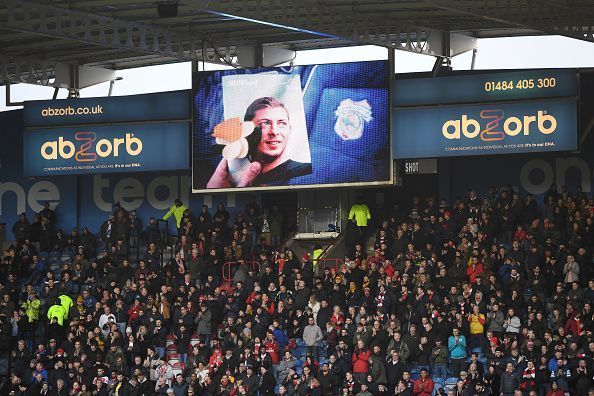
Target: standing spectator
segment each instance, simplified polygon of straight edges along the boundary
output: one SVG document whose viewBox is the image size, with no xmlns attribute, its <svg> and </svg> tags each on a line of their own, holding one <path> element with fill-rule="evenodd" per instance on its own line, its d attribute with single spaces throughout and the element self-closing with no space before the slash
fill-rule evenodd
<svg viewBox="0 0 594 396">
<path fill-rule="evenodd" d="M 448 348 L 450 353 L 450 357 L 452 366 L 452 371 L 455 377 L 459 377 L 460 372 L 465 368 L 467 355 L 466 349 L 467 345 L 465 336 L 460 334 L 460 330 L 457 328 L 453 328 L 453 335 L 449 337 L 448 342 Z"/>
<path fill-rule="evenodd" d="M 259 224 L 259 217 L 254 206 L 250 206 L 247 212 L 244 217 L 247 228 L 249 239 L 249 247 L 253 250 L 256 246 L 258 239 L 258 234 L 260 229 Z"/>
<path fill-rule="evenodd" d="M 271 226 L 271 222 L 269 214 L 268 209 L 264 208 L 262 214 L 258 220 L 260 231 L 260 238 L 263 239 L 266 246 L 272 246 Z"/>
<path fill-rule="evenodd" d="M 276 249 L 280 247 L 282 239 L 283 227 L 283 217 L 279 210 L 278 206 L 274 205 L 270 214 L 270 227 L 272 248 Z"/>
<path fill-rule="evenodd" d="M 110 253 L 112 245 L 116 242 L 116 234 L 115 217 L 110 215 L 109 219 L 104 222 L 101 226 L 100 231 L 100 235 L 101 239 L 105 245 L 105 250 Z"/>
<path fill-rule="evenodd" d="M 483 345 L 484 331 L 484 327 L 486 320 L 484 314 L 480 313 L 480 309 L 478 305 L 473 305 L 472 308 L 473 312 L 468 315 L 468 320 L 470 327 L 470 349 L 478 348 L 482 349 Z"/>
<path fill-rule="evenodd" d="M 435 377 L 443 378 L 447 377 L 448 348 L 442 344 L 442 340 L 438 338 L 435 341 L 435 346 L 432 350 L 430 359 L 432 367 L 432 375 Z"/>
<path fill-rule="evenodd" d="M 361 238 L 365 238 L 367 234 L 367 228 L 369 220 L 371 219 L 371 215 L 368 206 L 364 204 L 362 198 L 358 197 L 355 204 L 350 209 L 348 218 L 355 221 L 356 224 L 359 229 L 361 236 Z M 364 242 L 363 240 L 359 242 Z"/>
<path fill-rule="evenodd" d="M 189 387 L 184 378 L 182 374 L 177 374 L 175 377 L 175 381 L 172 386 L 173 391 L 175 395 L 176 396 L 187 396 Z"/>
<path fill-rule="evenodd" d="M 270 370 L 270 368 L 265 365 L 261 365 L 260 370 L 261 374 L 259 384 L 259 396 L 274 396 L 275 394 L 274 390 L 276 383 L 273 375 Z"/>
<path fill-rule="evenodd" d="M 508 314 L 504 322 L 503 326 L 506 333 L 518 334 L 520 331 L 521 326 L 521 322 L 518 316 L 516 316 L 513 308 L 509 308 L 511 309 L 508 309 Z"/>
<path fill-rule="evenodd" d="M 202 303 L 200 306 L 200 309 L 195 319 L 196 326 L 196 333 L 200 336 L 202 341 L 206 344 L 209 344 L 210 342 L 212 331 L 212 315 L 206 304 Z"/>
<path fill-rule="evenodd" d="M 357 341 L 357 344 L 352 356 L 353 368 L 353 376 L 361 383 L 365 383 L 367 375 L 369 371 L 369 364 L 368 360 L 371 355 L 371 353 L 367 347 L 366 347 L 364 342 L 361 339 Z"/>
<path fill-rule="evenodd" d="M 182 202 L 178 197 L 167 213 L 163 216 L 163 220 L 167 220 L 171 216 L 173 215 L 176 221 L 176 225 L 178 234 L 178 237 L 180 237 L 182 232 L 181 222 L 183 217 L 184 212 L 187 208 L 183 204 Z"/>
<path fill-rule="evenodd" d="M 520 381 L 518 377 L 514 372 L 513 364 L 510 361 L 506 366 L 505 372 L 501 375 L 500 386 L 500 394 L 503 396 L 514 396 L 516 391 L 520 385 Z"/>
<path fill-rule="evenodd" d="M 566 285 L 575 282 L 579 282 L 579 277 L 580 269 L 579 265 L 575 260 L 573 255 L 568 255 L 566 259 L 566 263 L 564 265 L 563 271 L 564 277 L 564 281 Z"/>
<path fill-rule="evenodd" d="M 57 224 L 57 217 L 55 213 L 55 211 L 50 208 L 50 203 L 46 201 L 43 208 L 39 213 L 40 217 L 45 217 L 51 225 L 53 225 Z"/>
<path fill-rule="evenodd" d="M 390 386 L 390 387 L 394 388 L 402 378 L 403 374 L 405 370 L 405 366 L 403 362 L 400 358 L 399 351 L 392 349 L 391 356 L 386 365 L 387 382 Z M 446 359 L 447 361 L 447 354 Z"/>
<path fill-rule="evenodd" d="M 12 228 L 13 233 L 17 243 L 17 247 L 19 247 L 28 239 L 30 230 L 30 225 L 28 219 L 27 221 L 26 213 L 22 212 L 20 215 L 18 220 L 14 224 Z"/>
<path fill-rule="evenodd" d="M 316 324 L 313 316 L 308 317 L 308 325 L 304 327 L 303 334 L 303 339 L 305 343 L 308 348 L 308 353 L 312 354 L 315 361 L 319 361 L 319 350 L 318 343 L 323 339 L 323 335 L 320 327 Z"/>
</svg>

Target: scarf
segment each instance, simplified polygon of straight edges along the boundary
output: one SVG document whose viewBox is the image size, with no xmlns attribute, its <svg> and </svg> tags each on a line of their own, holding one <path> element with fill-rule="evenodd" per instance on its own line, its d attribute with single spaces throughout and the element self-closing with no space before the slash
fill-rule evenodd
<svg viewBox="0 0 594 396">
<path fill-rule="evenodd" d="M 535 368 L 531 369 L 526 368 L 523 372 L 523 378 L 531 379 L 535 378 L 535 373 L 536 369 Z"/>
</svg>

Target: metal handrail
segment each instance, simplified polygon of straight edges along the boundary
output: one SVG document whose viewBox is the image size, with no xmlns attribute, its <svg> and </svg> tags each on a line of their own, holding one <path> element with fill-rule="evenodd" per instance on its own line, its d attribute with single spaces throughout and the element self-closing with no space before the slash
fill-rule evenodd
<svg viewBox="0 0 594 396">
<path fill-rule="evenodd" d="M 256 261 L 237 261 L 235 262 L 225 262 L 222 267 L 222 274 L 223 280 L 227 282 L 231 282 L 232 278 L 232 267 L 234 266 L 238 266 L 242 264 L 247 264 L 252 266 L 252 269 L 259 271 L 260 269 L 260 263 Z"/>
<path fill-rule="evenodd" d="M 338 258 L 320 258 L 322 259 L 317 259 L 318 265 L 321 269 L 321 271 L 325 270 L 328 266 L 327 265 L 328 262 L 333 262 L 335 266 L 331 267 L 331 269 L 333 268 L 336 272 L 344 262 L 342 259 Z"/>
</svg>

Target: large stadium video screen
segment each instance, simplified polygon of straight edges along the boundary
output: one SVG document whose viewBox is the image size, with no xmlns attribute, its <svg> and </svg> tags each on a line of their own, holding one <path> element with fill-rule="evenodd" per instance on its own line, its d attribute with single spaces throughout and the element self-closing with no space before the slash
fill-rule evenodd
<svg viewBox="0 0 594 396">
<path fill-rule="evenodd" d="M 342 186 L 353 185 L 387 184 L 391 182 L 389 103 L 389 70 L 387 61 L 364 62 L 251 69 L 240 69 L 195 73 L 193 81 L 193 99 L 194 113 L 193 136 L 193 192 L 231 191 L 239 188 L 246 190 Z"/>
</svg>

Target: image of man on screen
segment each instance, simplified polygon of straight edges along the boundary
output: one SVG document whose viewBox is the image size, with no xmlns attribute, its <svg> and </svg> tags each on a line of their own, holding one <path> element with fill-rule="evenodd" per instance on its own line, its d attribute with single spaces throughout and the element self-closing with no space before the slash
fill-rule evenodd
<svg viewBox="0 0 594 396">
<path fill-rule="evenodd" d="M 255 126 L 254 137 L 261 135 L 259 139 L 250 144 L 248 157 L 251 162 L 244 171 L 239 181 L 235 183 L 230 173 L 228 161 L 224 158 L 220 162 L 207 185 L 207 188 L 220 188 L 277 185 L 291 185 L 291 179 L 311 173 L 311 164 L 300 162 L 290 159 L 286 149 L 289 142 L 291 131 L 291 126 L 289 113 L 283 103 L 274 97 L 263 97 L 255 100 L 248 106 L 244 116 L 244 121 L 251 121 Z"/>
</svg>

